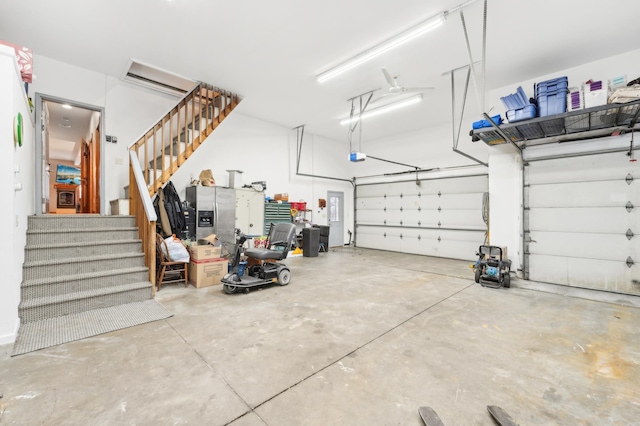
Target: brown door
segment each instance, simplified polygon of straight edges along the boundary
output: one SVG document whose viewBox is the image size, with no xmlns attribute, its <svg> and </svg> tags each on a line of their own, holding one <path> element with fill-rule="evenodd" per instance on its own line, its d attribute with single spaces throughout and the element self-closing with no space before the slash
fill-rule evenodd
<svg viewBox="0 0 640 426">
<path fill-rule="evenodd" d="M 93 133 L 92 137 L 88 142 L 83 140 L 82 145 L 81 182 L 81 212 L 84 213 L 100 214 L 100 132 L 99 127 Z"/>
<path fill-rule="evenodd" d="M 89 193 L 89 179 L 91 166 L 90 165 L 90 151 L 89 144 L 82 138 L 81 145 L 82 143 L 81 152 L 81 167 L 80 210 L 81 213 L 89 213 L 90 208 L 89 201 L 90 200 Z"/>
<path fill-rule="evenodd" d="M 99 125 L 93 133 L 93 137 L 91 143 L 91 155 L 90 190 L 89 188 L 90 196 L 90 209 L 89 213 L 100 213 L 100 154 L 101 156 L 100 147 L 100 128 Z"/>
</svg>

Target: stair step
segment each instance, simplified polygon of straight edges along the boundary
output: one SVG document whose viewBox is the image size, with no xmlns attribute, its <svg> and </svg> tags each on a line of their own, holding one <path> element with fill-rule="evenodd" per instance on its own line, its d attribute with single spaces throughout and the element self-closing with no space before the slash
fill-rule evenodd
<svg viewBox="0 0 640 426">
<path fill-rule="evenodd" d="M 127 253 L 103 255 L 70 258 L 62 262 L 58 259 L 49 259 L 41 261 L 29 262 L 25 262 L 23 266 L 23 279 L 28 280 L 65 275 L 111 270 L 140 266 L 144 266 L 144 253 Z"/>
<path fill-rule="evenodd" d="M 150 169 L 149 170 L 147 185 L 149 186 L 153 184 L 156 180 L 160 180 L 163 174 L 163 170 L 161 169 Z M 157 164 L 161 166 L 161 163 Z M 154 170 L 155 170 L 155 174 L 154 171 Z"/>
<path fill-rule="evenodd" d="M 130 239 L 138 239 L 138 228 L 134 226 L 131 227 L 116 227 L 94 228 L 72 228 L 62 229 L 58 228 L 48 229 L 38 229 L 34 230 L 30 229 L 27 232 L 27 246 L 36 245 L 63 243 L 86 242 L 106 241 Z M 127 218 L 127 216 L 110 216 L 116 218 Z"/>
<path fill-rule="evenodd" d="M 26 300 L 20 303 L 18 310 L 22 322 L 30 322 L 72 314 L 129 303 L 138 302 L 151 299 L 152 284 L 148 281 L 122 285 L 108 288 L 83 291 L 77 293 L 43 297 Z"/>
<path fill-rule="evenodd" d="M 170 150 L 170 145 L 165 146 L 164 150 L 164 154 L 169 155 L 176 155 L 176 153 L 180 153 L 185 152 L 187 144 L 183 142 L 177 143 L 179 142 L 174 141 L 173 144 L 173 150 Z"/>
<path fill-rule="evenodd" d="M 123 284 L 146 281 L 149 277 L 149 272 L 147 267 L 143 266 L 128 268 L 122 268 L 111 270 L 50 277 L 45 277 L 29 280 L 24 280 L 21 285 L 21 300 L 24 301 L 29 299 L 66 294 L 78 291 L 85 291 L 93 289 L 116 287 Z"/>
<path fill-rule="evenodd" d="M 135 227 L 135 217 L 131 216 L 107 216 L 83 214 L 81 215 L 34 215 L 28 217 L 28 228 L 30 231 L 43 230 L 50 230 L 54 226 L 56 230 L 65 229 L 81 229 L 85 230 L 89 229 L 110 228 L 126 228 Z"/>
<path fill-rule="evenodd" d="M 142 241 L 139 239 L 126 239 L 124 240 L 98 241 L 66 243 L 38 244 L 25 247 L 25 261 L 26 263 L 47 259 L 65 259 L 81 256 L 90 256 L 102 254 L 129 253 L 140 253 L 142 250 Z"/>
<path fill-rule="evenodd" d="M 158 176 L 159 178 L 162 174 L 163 157 L 164 157 L 164 168 L 169 168 L 173 161 L 176 165 L 178 157 L 176 156 L 164 155 L 164 156 L 160 156 L 156 158 L 156 162 L 155 166 L 159 172 Z M 152 176 L 154 164 L 154 162 L 152 159 L 149 164 L 150 172 L 150 177 Z"/>
</svg>

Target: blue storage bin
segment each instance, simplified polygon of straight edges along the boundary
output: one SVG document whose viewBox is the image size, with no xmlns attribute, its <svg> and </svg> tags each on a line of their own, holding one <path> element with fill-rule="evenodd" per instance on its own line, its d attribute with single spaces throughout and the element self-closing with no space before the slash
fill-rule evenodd
<svg viewBox="0 0 640 426">
<path fill-rule="evenodd" d="M 507 96 L 501 98 L 501 100 L 505 106 L 506 110 L 513 110 L 523 108 L 529 104 L 529 100 L 526 95 L 522 87 L 518 87 L 518 88 L 515 94 L 511 94 Z"/>
<path fill-rule="evenodd" d="M 567 92 L 566 90 L 562 90 L 555 92 L 551 93 L 537 97 L 539 116 L 542 117 L 558 114 L 566 112 Z"/>
<path fill-rule="evenodd" d="M 530 104 L 522 108 L 507 111 L 506 115 L 509 122 L 511 123 L 524 120 L 530 119 L 536 117 L 536 105 Z"/>
<path fill-rule="evenodd" d="M 554 93 L 558 91 L 564 91 L 565 96 L 568 89 L 568 79 L 566 76 L 541 82 L 534 84 L 534 92 L 536 99 L 539 96 Z"/>
</svg>

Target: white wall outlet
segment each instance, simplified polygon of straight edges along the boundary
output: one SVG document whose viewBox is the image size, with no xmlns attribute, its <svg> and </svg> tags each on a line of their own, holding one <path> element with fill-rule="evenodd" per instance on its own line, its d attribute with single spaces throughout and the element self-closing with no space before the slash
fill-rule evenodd
<svg viewBox="0 0 640 426">
<path fill-rule="evenodd" d="M 122 165 L 123 163 L 123 159 L 119 157 L 117 158 L 115 158 L 115 164 L 118 165 Z"/>
</svg>

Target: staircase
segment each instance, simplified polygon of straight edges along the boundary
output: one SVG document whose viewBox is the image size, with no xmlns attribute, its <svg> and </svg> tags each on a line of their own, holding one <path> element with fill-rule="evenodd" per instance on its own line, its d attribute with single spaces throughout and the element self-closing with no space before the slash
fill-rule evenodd
<svg viewBox="0 0 640 426">
<path fill-rule="evenodd" d="M 29 216 L 19 311 L 21 324 L 13 355 L 22 353 L 171 316 L 168 312 L 153 300 L 148 268 L 144 264 L 144 255 L 134 218 L 129 216 L 67 215 Z"/>
<path fill-rule="evenodd" d="M 130 148 L 138 157 L 150 196 L 151 198 L 169 181 L 171 177 L 227 117 L 239 103 L 241 99 L 238 95 L 204 83 L 200 83 L 171 110 L 154 125 L 137 141 Z"/>
<path fill-rule="evenodd" d="M 151 205 L 151 200 L 185 162 L 240 103 L 241 97 L 236 94 L 205 83 L 200 83 L 183 98 L 164 116 L 130 147 L 130 173 L 128 192 L 131 214 L 135 216 L 145 257 L 144 264 L 150 268 L 149 280 L 155 284 L 155 221 L 149 218 L 154 215 Z"/>
</svg>

